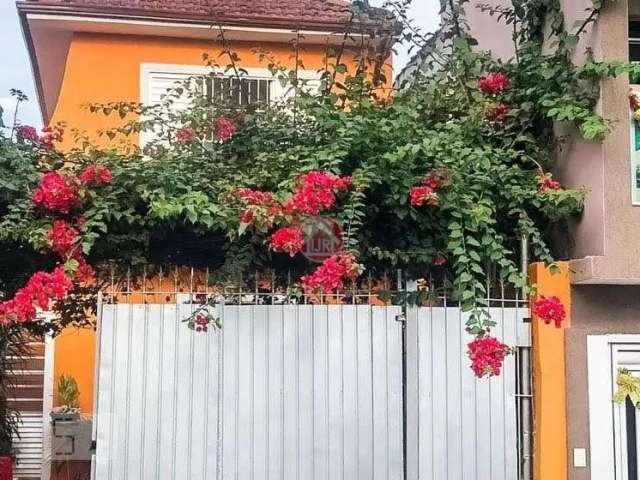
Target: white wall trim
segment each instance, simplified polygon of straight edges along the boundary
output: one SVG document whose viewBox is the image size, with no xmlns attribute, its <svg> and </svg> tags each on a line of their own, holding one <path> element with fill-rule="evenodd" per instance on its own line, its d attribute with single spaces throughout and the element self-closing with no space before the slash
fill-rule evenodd
<svg viewBox="0 0 640 480">
<path fill-rule="evenodd" d="M 220 27 L 229 32 L 245 32 L 275 34 L 289 34 L 296 33 L 296 29 L 255 27 L 226 25 L 212 25 L 206 22 L 196 23 L 169 21 L 171 18 L 154 20 L 155 17 L 150 17 L 135 19 L 124 17 L 115 17 L 87 16 L 39 13 L 27 13 L 27 20 L 34 21 L 71 22 L 79 25 L 96 24 L 117 24 L 137 26 L 146 26 L 166 28 L 180 28 L 212 32 L 212 36 L 217 36 Z M 327 30 L 312 30 L 308 29 L 298 31 L 303 36 L 329 36 L 342 39 L 344 36 L 344 32 L 334 32 Z"/>
<path fill-rule="evenodd" d="M 53 408 L 54 387 L 55 377 L 55 341 L 50 335 L 46 335 L 44 340 L 45 350 L 44 360 L 43 413 L 43 455 L 41 476 L 42 480 L 49 480 L 51 472 L 52 448 L 52 428 L 49 419 L 49 415 Z"/>
</svg>

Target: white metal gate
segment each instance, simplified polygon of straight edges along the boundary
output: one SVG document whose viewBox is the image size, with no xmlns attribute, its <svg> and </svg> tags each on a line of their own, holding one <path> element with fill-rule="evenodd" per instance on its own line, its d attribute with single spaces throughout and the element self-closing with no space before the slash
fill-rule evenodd
<svg viewBox="0 0 640 480">
<path fill-rule="evenodd" d="M 435 307 L 409 308 L 407 333 L 407 480 L 511 480 L 530 479 L 530 450 L 521 442 L 530 436 L 526 409 L 531 407 L 530 389 L 522 388 L 528 380 L 528 367 L 519 372 L 518 365 L 530 345 L 530 324 L 525 321 L 529 310 L 517 306 L 490 308 L 491 317 L 498 323 L 494 334 L 506 344 L 518 347 L 518 354 L 507 357 L 501 375 L 490 380 L 475 378 L 466 352 L 470 337 L 464 330 L 466 318 L 459 308 Z"/>
<path fill-rule="evenodd" d="M 156 479 L 358 479 L 403 479 L 403 436 L 401 324 L 394 319 L 401 311 L 400 307 L 283 305 L 221 306 L 223 333 L 197 334 L 186 328 L 179 320 L 189 316 L 192 305 L 104 305 L 101 324 L 97 435 L 96 478 L 101 480 Z M 219 368 L 223 373 L 223 381 L 219 381 Z"/>
<path fill-rule="evenodd" d="M 100 348 L 98 370 L 95 479 L 100 480 L 162 479 L 295 480 L 320 479 L 401 480 L 516 480 L 528 478 L 524 472 L 527 450 L 522 445 L 526 413 L 521 389 L 522 373 L 518 374 L 518 356 L 508 357 L 502 376 L 491 381 L 474 379 L 465 353 L 469 338 L 463 328 L 464 318 L 458 308 L 355 305 L 218 305 L 224 329 L 203 334 L 193 332 L 180 322 L 196 308 L 191 304 L 104 304 L 99 329 Z M 505 343 L 529 348 L 528 311 L 517 304 L 491 309 Z"/>
</svg>

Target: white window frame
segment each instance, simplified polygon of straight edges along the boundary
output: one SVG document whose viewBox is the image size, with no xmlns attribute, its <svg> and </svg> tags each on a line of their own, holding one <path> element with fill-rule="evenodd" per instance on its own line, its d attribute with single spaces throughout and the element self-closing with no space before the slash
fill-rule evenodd
<svg viewBox="0 0 640 480">
<path fill-rule="evenodd" d="M 640 335 L 632 334 L 621 334 L 619 335 L 591 335 L 587 337 L 589 422 L 590 440 L 591 480 L 624 480 L 626 476 L 624 468 L 626 452 L 625 439 L 620 430 L 616 431 L 615 425 L 624 421 L 624 406 L 618 406 L 613 403 L 613 396 L 615 392 L 614 383 L 617 373 L 618 365 L 615 355 L 615 346 L 629 344 L 640 345 Z M 616 476 L 616 470 L 623 473 L 621 478 Z"/>
<path fill-rule="evenodd" d="M 178 64 L 150 63 L 142 63 L 140 69 L 140 102 L 143 104 L 151 104 L 151 79 L 154 74 L 181 74 L 188 76 L 208 75 L 212 71 L 211 67 L 200 65 Z M 243 78 L 252 79 L 273 79 L 271 94 L 271 100 L 275 100 L 284 99 L 287 95 L 289 88 L 288 86 L 283 87 L 278 79 L 272 75 L 268 69 L 264 68 L 256 68 L 239 66 L 243 72 Z M 298 74 L 298 78 L 303 80 L 312 81 L 319 81 L 322 73 L 312 70 L 299 69 Z M 149 132 L 142 132 L 140 135 L 140 145 L 142 146 L 149 142 L 151 136 Z M 221 76 L 232 78 L 235 76 L 232 72 L 220 73 Z"/>
</svg>

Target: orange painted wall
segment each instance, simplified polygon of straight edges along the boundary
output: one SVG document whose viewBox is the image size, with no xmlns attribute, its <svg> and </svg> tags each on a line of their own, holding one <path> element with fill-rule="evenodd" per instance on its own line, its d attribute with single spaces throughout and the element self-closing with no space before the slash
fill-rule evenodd
<svg viewBox="0 0 640 480">
<path fill-rule="evenodd" d="M 106 137 L 98 138 L 98 130 L 116 127 L 119 121 L 116 115 L 107 117 L 89 112 L 86 107 L 89 102 L 103 103 L 124 101 L 140 102 L 140 69 L 142 63 L 159 63 L 203 66 L 203 54 L 207 53 L 224 66 L 227 62 L 225 57 L 219 57 L 221 47 L 218 42 L 170 38 L 78 33 L 72 39 L 67 58 L 65 73 L 58 101 L 50 123 L 62 121 L 68 125 L 67 130 L 77 129 L 104 146 L 119 146 L 110 143 Z M 92 412 L 95 347 L 95 333 L 91 330 L 67 329 L 55 342 L 55 371 L 56 379 L 62 374 L 72 374 L 79 383 L 81 408 L 84 413 Z M 269 50 L 274 58 L 283 65 L 293 66 L 292 49 L 289 44 L 268 43 L 256 44 L 233 42 L 230 48 L 240 56 L 239 66 L 249 68 L 265 68 L 252 49 L 259 47 Z M 325 45 L 304 45 L 301 55 L 305 70 L 317 71 L 324 67 Z M 64 149 L 74 146 L 72 136 L 68 134 L 60 147 Z M 137 144 L 137 137 L 132 136 L 129 141 Z M 345 54 L 345 62 L 353 56 Z M 388 78 L 393 77 L 389 67 Z"/>
<path fill-rule="evenodd" d="M 212 41 L 150 37 L 138 37 L 122 35 L 76 34 L 70 45 L 64 78 L 58 102 L 51 122 L 62 121 L 93 136 L 98 130 L 113 127 L 118 124 L 116 116 L 106 117 L 88 112 L 84 106 L 90 102 L 104 103 L 119 101 L 140 101 L 140 65 L 144 63 L 159 63 L 203 66 L 203 53 L 208 54 L 224 67 L 228 62 L 226 57 L 219 57 L 222 48 L 219 43 Z M 292 49 L 288 44 L 260 44 L 233 42 L 230 48 L 240 56 L 240 66 L 248 68 L 266 68 L 266 64 L 259 61 L 258 57 L 252 50 L 256 47 L 266 48 L 279 63 L 293 66 Z M 304 45 L 301 53 L 305 69 L 315 71 L 323 68 L 325 46 Z M 106 146 L 109 142 L 105 137 L 101 142 Z M 70 137 L 63 146 L 70 146 Z M 346 58 L 352 57 L 347 53 Z"/>
<path fill-rule="evenodd" d="M 538 318 L 533 318 L 533 360 L 534 394 L 535 467 L 534 478 L 539 479 L 567 480 L 568 470 L 567 394 L 565 340 L 565 329 L 570 327 L 571 307 L 569 268 L 567 263 L 560 263 L 561 273 L 552 275 L 544 264 L 538 263 L 530 266 L 530 276 L 532 284 L 537 285 L 537 295 L 556 296 L 561 300 L 567 312 L 567 319 L 562 328 L 546 324 Z"/>
<path fill-rule="evenodd" d="M 93 388 L 95 352 L 95 334 L 93 330 L 68 328 L 56 338 L 54 355 L 55 361 L 54 405 L 58 406 L 57 389 L 57 381 L 61 375 L 72 375 L 78 383 L 80 394 L 80 407 L 83 414 L 92 414 L 93 406 Z"/>
</svg>

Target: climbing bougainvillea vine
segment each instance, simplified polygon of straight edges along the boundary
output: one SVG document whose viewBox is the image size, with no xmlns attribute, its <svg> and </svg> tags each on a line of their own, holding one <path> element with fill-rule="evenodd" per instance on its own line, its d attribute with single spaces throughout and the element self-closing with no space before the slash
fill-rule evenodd
<svg viewBox="0 0 640 480">
<path fill-rule="evenodd" d="M 111 183 L 113 177 L 111 171 L 106 167 L 98 165 L 91 165 L 82 172 L 79 178 L 72 175 L 67 175 L 54 171 L 44 174 L 32 197 L 33 204 L 55 216 L 47 236 L 49 247 L 60 259 L 60 264 L 50 273 L 43 271 L 36 272 L 22 289 L 17 291 L 13 298 L 0 304 L 0 323 L 7 323 L 12 321 L 29 322 L 36 318 L 38 308 L 45 310 L 49 309 L 52 301 L 61 300 L 74 288 L 74 284 L 89 284 L 94 278 L 94 271 L 87 261 L 80 244 L 84 225 L 84 220 L 81 214 L 83 190 L 95 188 Z M 19 138 L 32 139 L 32 128 L 22 127 L 18 134 Z M 52 142 L 63 134 L 57 130 L 51 130 Z"/>
<path fill-rule="evenodd" d="M 346 192 L 352 185 L 351 177 L 337 175 L 327 171 L 310 171 L 296 179 L 294 192 L 282 203 L 278 202 L 274 193 L 257 191 L 246 188 L 241 189 L 237 195 L 242 199 L 244 211 L 240 221 L 242 230 L 252 224 L 258 228 L 269 229 L 278 224 L 282 226 L 270 234 L 269 242 L 270 250 L 279 253 L 285 253 L 293 257 L 304 249 L 305 237 L 300 226 L 304 221 L 329 209 L 336 203 L 338 194 Z M 336 252 L 336 254 L 328 258 L 311 274 L 302 277 L 302 287 L 306 293 L 329 293 L 343 288 L 345 280 L 358 278 L 364 268 L 357 263 L 354 255 L 347 252 Z"/>
</svg>

